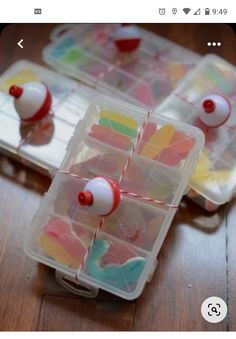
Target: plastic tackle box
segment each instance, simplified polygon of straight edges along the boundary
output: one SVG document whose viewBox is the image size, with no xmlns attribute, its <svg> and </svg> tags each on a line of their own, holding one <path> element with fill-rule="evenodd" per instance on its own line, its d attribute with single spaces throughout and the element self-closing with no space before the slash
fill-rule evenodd
<svg viewBox="0 0 236 339">
<path fill-rule="evenodd" d="M 29 61 L 22 60 L 15 63 L 1 75 L 0 80 L 0 146 L 2 151 L 14 157 L 19 159 L 44 173 L 53 174 L 60 165 L 62 160 L 65 156 L 66 146 L 73 134 L 74 129 L 79 120 L 83 117 L 89 103 L 90 99 L 96 95 L 96 91 L 65 77 Z M 21 124 L 13 104 L 13 98 L 7 93 L 11 85 L 18 85 L 30 81 L 37 81 L 44 82 L 48 87 L 52 95 L 52 111 L 50 115 L 39 123 Z"/>
<path fill-rule="evenodd" d="M 209 211 L 213 211 L 223 204 L 229 201 L 235 193 L 236 187 L 236 68 L 221 58 L 215 55 L 206 55 L 196 68 L 191 71 L 179 84 L 174 93 L 163 102 L 160 108 L 160 112 L 164 115 L 189 124 L 194 125 L 201 129 L 205 136 L 205 146 L 202 152 L 196 169 L 193 174 L 190 184 L 191 190 L 187 195 L 192 199 Z M 200 104 L 203 98 L 207 98 L 212 95 L 219 95 L 231 104 L 231 116 L 224 124 L 215 128 L 207 128 L 199 119 L 199 113 L 202 108 Z"/>
<path fill-rule="evenodd" d="M 204 137 L 200 129 L 160 116 L 152 115 L 147 119 L 148 113 L 146 109 L 105 96 L 101 96 L 90 105 L 84 118 L 77 126 L 61 167 L 58 171 L 33 220 L 31 229 L 25 244 L 25 251 L 32 258 L 54 268 L 57 272 L 57 278 L 66 285 L 78 275 L 79 284 L 87 287 L 88 292 L 74 288 L 78 294 L 94 296 L 100 288 L 126 299 L 134 299 L 140 295 L 147 281 L 149 281 L 156 266 L 156 259 L 186 187 L 189 179 L 198 159 L 199 153 L 204 144 Z M 107 178 L 120 183 L 121 201 L 117 208 L 108 216 L 102 217 L 94 213 L 90 206 L 79 205 L 78 196 L 88 181 L 98 177 Z M 92 207 L 96 205 L 94 200 Z"/>
<path fill-rule="evenodd" d="M 178 82 L 186 73 L 190 69 L 198 63 L 201 57 L 197 54 L 138 26 L 142 41 L 137 51 L 130 53 L 122 53 L 117 50 L 113 40 L 114 34 L 120 25 L 114 24 L 78 24 L 76 25 L 64 25 L 56 27 L 50 36 L 52 41 L 43 51 L 43 58 L 46 63 L 61 72 L 94 87 L 103 93 L 113 95 L 121 98 L 127 101 L 154 108 L 165 98 L 172 92 Z"/>
</svg>

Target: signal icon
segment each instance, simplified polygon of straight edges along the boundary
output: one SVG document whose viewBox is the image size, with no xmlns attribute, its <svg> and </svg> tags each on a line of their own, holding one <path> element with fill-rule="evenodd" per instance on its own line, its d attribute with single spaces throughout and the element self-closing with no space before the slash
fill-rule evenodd
<svg viewBox="0 0 236 339">
<path fill-rule="evenodd" d="M 186 15 L 192 10 L 189 8 L 184 8 L 183 11 Z"/>
<path fill-rule="evenodd" d="M 195 15 L 200 15 L 201 13 L 201 9 L 200 8 L 197 10 L 196 11 L 194 14 Z"/>
</svg>

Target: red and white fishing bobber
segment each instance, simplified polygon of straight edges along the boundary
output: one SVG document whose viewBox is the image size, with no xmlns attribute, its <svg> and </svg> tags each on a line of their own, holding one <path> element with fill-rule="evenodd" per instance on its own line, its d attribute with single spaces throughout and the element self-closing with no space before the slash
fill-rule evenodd
<svg viewBox="0 0 236 339">
<path fill-rule="evenodd" d="M 19 86 L 15 85 L 11 86 L 9 90 L 9 94 L 14 97 L 14 105 L 17 112 L 21 120 L 25 122 L 34 122 L 40 120 L 46 116 L 49 112 L 51 108 L 52 102 L 52 97 L 46 85 L 42 83 L 33 82 L 29 82 Z"/>
<path fill-rule="evenodd" d="M 141 41 L 141 36 L 139 30 L 134 26 L 130 24 L 122 24 L 115 32 L 113 37 L 115 45 L 122 52 L 132 52 L 136 50 L 139 46 Z"/>
<path fill-rule="evenodd" d="M 118 183 L 108 178 L 102 177 L 97 177 L 90 180 L 85 186 L 83 191 L 79 193 L 78 198 L 80 205 L 85 206 L 93 213 L 102 216 L 106 216 L 111 214 L 118 206 L 120 202 L 121 197 L 120 196 L 120 191 Z"/>
<path fill-rule="evenodd" d="M 228 99 L 223 96 L 215 94 L 213 94 L 204 98 L 201 103 L 201 108 L 198 116 L 200 120 L 206 127 L 211 128 L 216 128 L 222 126 L 229 118 L 231 114 L 231 105 Z"/>
</svg>

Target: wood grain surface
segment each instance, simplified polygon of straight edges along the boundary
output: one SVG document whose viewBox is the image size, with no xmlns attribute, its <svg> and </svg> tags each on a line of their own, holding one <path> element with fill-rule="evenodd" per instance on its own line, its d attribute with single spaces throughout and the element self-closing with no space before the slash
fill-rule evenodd
<svg viewBox="0 0 236 339">
<path fill-rule="evenodd" d="M 210 330 L 217 331 L 236 330 L 236 233 L 235 229 L 236 207 L 236 199 L 222 207 L 214 214 L 208 213 L 187 199 L 183 200 L 158 257 L 158 266 L 150 283 L 148 283 L 139 299 L 130 302 L 101 291 L 96 300 L 89 300 L 72 295 L 56 283 L 53 270 L 30 259 L 24 254 L 23 243 L 33 217 L 44 194 L 50 186 L 50 180 L 19 163 L 0 155 L 0 326 L 0 330 L 77 330 L 168 330 Z M 227 25 L 185 24 L 155 24 L 147 25 L 142 26 L 195 51 L 201 54 L 212 53 L 218 54 L 236 65 L 235 36 Z M 0 37 L 0 73 L 18 59 L 28 59 L 43 65 L 41 54 L 42 49 L 49 41 L 49 34 L 54 26 L 50 24 L 38 25 L 21 25 L 8 26 Z M 202 317 L 200 311 L 201 304 L 208 296 L 220 296 L 228 303 L 228 315 L 222 323 L 214 324 L 207 323 Z M 207 47 L 206 41 L 221 41 L 222 47 Z M 24 50 L 18 47 L 16 42 L 24 37 Z"/>
</svg>

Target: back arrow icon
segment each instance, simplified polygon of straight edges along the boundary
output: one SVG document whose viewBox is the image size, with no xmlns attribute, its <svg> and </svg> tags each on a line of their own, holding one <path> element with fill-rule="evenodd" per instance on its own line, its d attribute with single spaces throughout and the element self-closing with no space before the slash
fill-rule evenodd
<svg viewBox="0 0 236 339">
<path fill-rule="evenodd" d="M 23 43 L 23 39 L 22 39 L 17 43 L 20 48 L 23 48 L 22 41 Z"/>
</svg>

